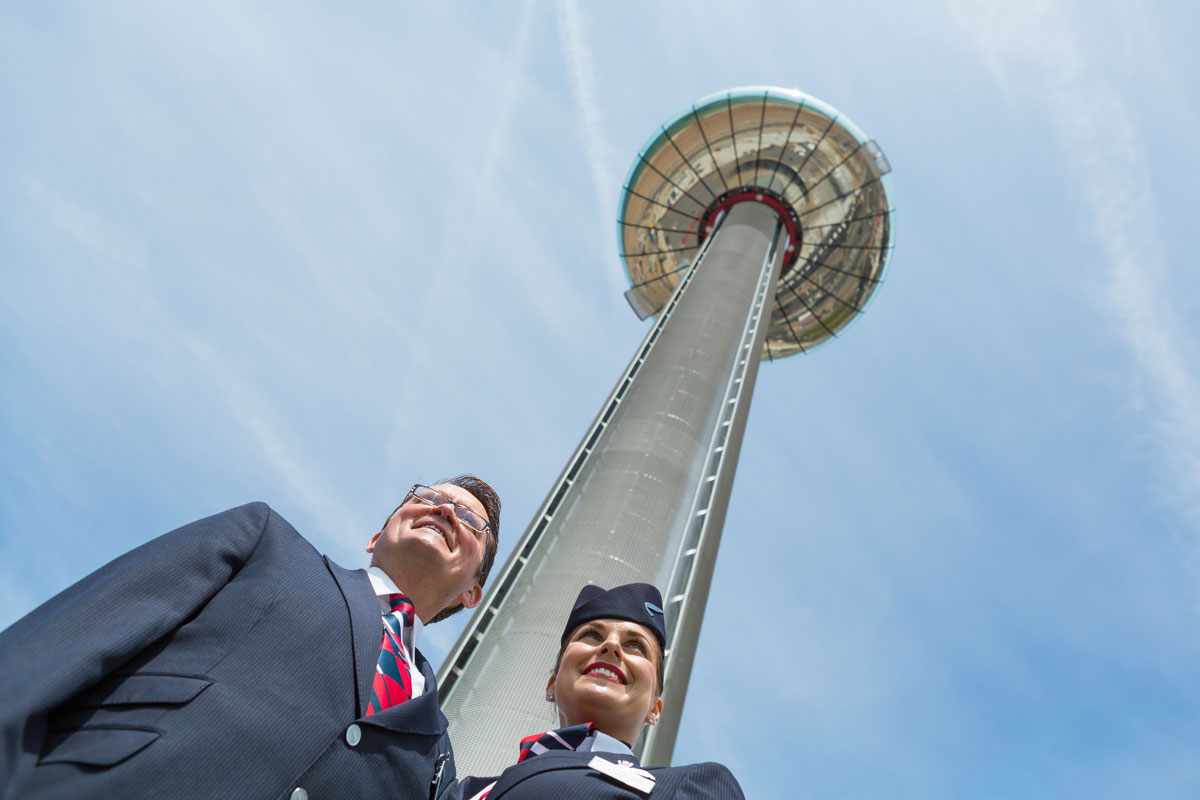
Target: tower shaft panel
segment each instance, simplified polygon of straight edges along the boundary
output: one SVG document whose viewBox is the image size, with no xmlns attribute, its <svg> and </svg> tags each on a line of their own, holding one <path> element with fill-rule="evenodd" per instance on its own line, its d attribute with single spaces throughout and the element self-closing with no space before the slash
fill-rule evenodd
<svg viewBox="0 0 1200 800">
<path fill-rule="evenodd" d="M 543 699 L 565 618 L 579 589 L 589 581 L 606 587 L 636 581 L 652 582 L 663 590 L 669 631 L 664 715 L 645 743 L 646 763 L 667 763 L 671 756 L 696 645 L 774 293 L 782 247 L 777 214 L 765 205 L 751 202 L 733 206 L 708 239 L 549 495 L 444 664 L 439 683 L 461 774 L 493 775 L 515 760 L 517 741 L 526 734 L 558 725 L 553 707 Z"/>
</svg>

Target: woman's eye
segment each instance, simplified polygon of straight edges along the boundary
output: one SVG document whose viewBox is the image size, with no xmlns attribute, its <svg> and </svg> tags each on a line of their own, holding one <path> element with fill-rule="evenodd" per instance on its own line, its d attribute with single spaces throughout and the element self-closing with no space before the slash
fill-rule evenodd
<svg viewBox="0 0 1200 800">
<path fill-rule="evenodd" d="M 643 643 L 639 641 L 632 641 L 627 643 L 627 648 L 643 655 L 646 651 Z"/>
<path fill-rule="evenodd" d="M 599 641 L 601 637 L 596 631 L 585 631 L 579 636 L 580 640 L 587 641 Z"/>
</svg>

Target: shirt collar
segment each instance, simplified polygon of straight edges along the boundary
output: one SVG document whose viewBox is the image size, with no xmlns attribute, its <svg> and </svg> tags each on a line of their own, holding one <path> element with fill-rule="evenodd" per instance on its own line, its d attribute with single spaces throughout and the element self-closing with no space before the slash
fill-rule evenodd
<svg viewBox="0 0 1200 800">
<path fill-rule="evenodd" d="M 377 566 L 372 565 L 367 567 L 367 574 L 375 594 L 379 600 L 381 610 L 385 613 L 390 610 L 385 599 L 388 594 L 403 594 L 403 590 L 399 589 L 387 573 Z M 414 614 L 413 637 L 413 645 L 414 649 L 417 637 L 424 625 L 418 615 Z"/>
<path fill-rule="evenodd" d="M 590 751 L 597 752 L 605 752 L 620 755 L 633 756 L 632 750 L 623 742 L 601 731 L 597 730 L 581 743 L 577 750 L 584 752 Z"/>
</svg>

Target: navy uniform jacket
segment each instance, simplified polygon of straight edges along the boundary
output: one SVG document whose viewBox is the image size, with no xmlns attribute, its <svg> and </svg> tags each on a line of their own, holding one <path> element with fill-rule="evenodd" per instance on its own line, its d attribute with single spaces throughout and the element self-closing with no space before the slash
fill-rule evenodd
<svg viewBox="0 0 1200 800">
<path fill-rule="evenodd" d="M 647 796 L 588 767 L 588 763 L 597 756 L 613 763 L 623 760 L 639 766 L 635 757 L 602 752 L 550 751 L 509 767 L 497 778 L 465 778 L 456 787 L 456 800 L 469 800 L 490 783 L 496 781 L 486 800 L 643 800 Z M 653 800 L 745 800 L 740 787 L 730 770 L 720 764 L 708 762 L 678 767 L 648 768 L 657 781 L 648 797 Z"/>
<path fill-rule="evenodd" d="M 427 687 L 420 697 L 364 719 L 382 636 L 380 607 L 364 570 L 345 570 L 322 556 L 269 506 L 255 502 L 187 525 L 125 554 L 55 597 L 0 635 L 0 798 L 311 798 L 343 797 L 423 799 L 448 792 L 455 773 L 444 718 L 438 706 L 434 674 L 423 657 L 417 656 Z"/>
</svg>

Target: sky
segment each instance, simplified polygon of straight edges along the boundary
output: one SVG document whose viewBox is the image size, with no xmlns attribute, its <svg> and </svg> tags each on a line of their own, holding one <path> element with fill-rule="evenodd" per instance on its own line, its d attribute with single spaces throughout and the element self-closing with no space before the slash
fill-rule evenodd
<svg viewBox="0 0 1200 800">
<path fill-rule="evenodd" d="M 724 761 L 751 797 L 1193 798 L 1200 794 L 1200 372 L 1200 284 L 1189 234 L 1199 180 L 1200 16 L 1190 4 L 1090 2 L 754 4 L 519 2 L 500 4 L 211 3 L 22 4 L 0 18 L 0 370 L 0 626 L 5 626 L 108 560 L 186 521 L 255 499 L 265 500 L 340 564 L 365 564 L 364 544 L 409 484 L 470 470 L 494 482 L 504 498 L 502 559 L 517 539 L 646 330 L 627 307 L 614 227 L 621 182 L 638 150 L 671 115 L 709 93 L 752 83 L 802 89 L 847 113 L 888 155 L 896 248 L 868 312 L 834 342 L 761 369 L 674 761 Z M 425 628 L 421 647 L 437 665 L 466 619 Z"/>
</svg>

